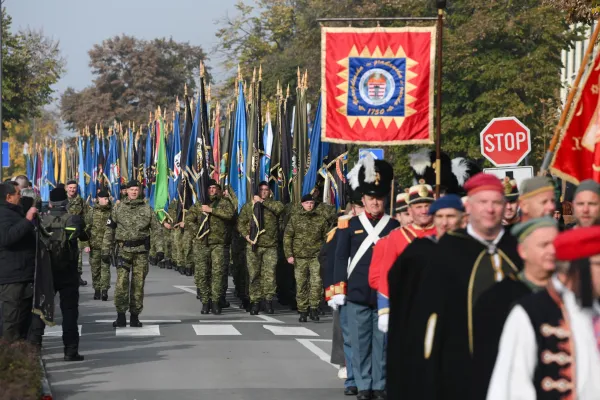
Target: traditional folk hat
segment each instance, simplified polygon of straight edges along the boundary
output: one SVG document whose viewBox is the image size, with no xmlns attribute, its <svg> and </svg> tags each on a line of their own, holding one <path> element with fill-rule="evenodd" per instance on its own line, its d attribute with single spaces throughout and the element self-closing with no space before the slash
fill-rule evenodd
<svg viewBox="0 0 600 400">
<path fill-rule="evenodd" d="M 575 197 L 580 193 L 586 191 L 590 191 L 598 195 L 600 195 L 600 184 L 592 179 L 588 179 L 583 181 L 578 185 L 576 191 L 575 189 L 574 197 Z"/>
<path fill-rule="evenodd" d="M 408 206 L 408 200 L 409 196 L 408 192 L 403 192 L 405 193 L 399 193 L 396 197 L 396 209 L 395 207 L 396 212 L 402 212 L 407 210 Z"/>
<path fill-rule="evenodd" d="M 433 189 L 431 185 L 426 184 L 424 180 L 421 180 L 418 185 L 413 186 L 409 189 L 409 193 L 408 204 L 410 205 L 420 203 L 431 203 L 435 200 L 433 196 Z"/>
<path fill-rule="evenodd" d="M 573 261 L 579 259 L 585 259 L 600 254 L 600 226 L 594 226 L 590 227 L 572 229 L 561 233 L 554 239 L 554 244 L 556 252 L 556 259 L 563 261 Z"/>
<path fill-rule="evenodd" d="M 504 178 L 504 192 L 506 200 L 511 203 L 516 202 L 519 198 L 519 192 L 516 180 L 511 180 L 508 176 Z"/>
<path fill-rule="evenodd" d="M 558 227 L 557 221 L 553 218 L 549 217 L 542 217 L 528 220 L 528 221 L 519 223 L 513 226 L 511 230 L 511 234 L 520 242 L 522 242 L 532 233 L 536 230 L 540 228 L 547 227 Z"/>
<path fill-rule="evenodd" d="M 496 176 L 489 174 L 484 173 L 480 173 L 470 178 L 465 184 L 464 187 L 467 192 L 467 196 L 471 196 L 478 192 L 483 191 L 496 191 L 504 195 L 504 187 L 501 181 Z"/>
<path fill-rule="evenodd" d="M 393 168 L 386 160 L 375 160 L 371 153 L 367 153 L 366 157 L 362 158 L 352 169 L 348 174 L 348 178 L 352 189 L 357 190 L 363 195 L 367 195 L 382 198 L 388 195 L 390 191 L 393 178 Z"/>
<path fill-rule="evenodd" d="M 555 188 L 553 183 L 548 177 L 542 176 L 538 176 L 531 178 L 527 179 L 522 182 L 521 187 L 519 199 L 522 200 L 529 198 L 541 193 L 549 191 L 554 192 Z"/>
</svg>

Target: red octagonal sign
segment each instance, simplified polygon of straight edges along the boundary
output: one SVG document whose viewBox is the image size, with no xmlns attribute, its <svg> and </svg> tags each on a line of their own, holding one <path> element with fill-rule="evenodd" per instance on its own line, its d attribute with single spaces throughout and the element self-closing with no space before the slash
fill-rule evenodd
<svg viewBox="0 0 600 400">
<path fill-rule="evenodd" d="M 505 117 L 501 118 L 495 118 L 480 132 L 481 154 L 497 167 L 512 166 L 518 165 L 527 155 L 531 150 L 531 141 L 530 130 L 521 122 L 515 117 Z"/>
</svg>

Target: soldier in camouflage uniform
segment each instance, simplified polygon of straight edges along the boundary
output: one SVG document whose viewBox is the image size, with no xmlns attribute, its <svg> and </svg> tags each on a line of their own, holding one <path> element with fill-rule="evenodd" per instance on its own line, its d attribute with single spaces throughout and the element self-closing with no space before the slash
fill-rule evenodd
<svg viewBox="0 0 600 400">
<path fill-rule="evenodd" d="M 102 248 L 106 223 L 110 217 L 112 208 L 109 198 L 108 190 L 104 189 L 97 194 L 97 202 L 93 208 L 87 213 L 85 219 L 87 232 L 89 239 L 89 246 L 85 248 L 85 252 L 89 253 L 89 259 L 92 275 L 92 283 L 94 290 L 94 300 L 108 301 L 108 290 L 110 286 L 110 263 L 106 263 L 102 261 Z"/>
<path fill-rule="evenodd" d="M 315 202 L 310 194 L 302 197 L 302 210 L 293 213 L 285 229 L 284 236 L 284 252 L 288 262 L 294 265 L 296 285 L 296 300 L 301 322 L 307 322 L 307 312 L 310 304 L 310 319 L 319 321 L 318 307 L 322 298 L 323 290 L 318 257 L 321 246 L 325 242 L 329 225 L 326 219 L 314 209 Z"/>
<path fill-rule="evenodd" d="M 130 327 L 142 327 L 139 316 L 143 308 L 144 286 L 146 276 L 148 272 L 148 259 L 149 243 L 151 236 L 159 233 L 160 225 L 154 212 L 143 200 L 138 197 L 140 193 L 139 183 L 133 179 L 128 185 L 128 198 L 123 200 L 112 212 L 105 231 L 102 249 L 102 261 L 110 262 L 110 252 L 116 242 L 117 246 L 117 278 L 114 296 L 114 300 L 118 315 L 112 327 L 126 327 L 125 313 L 129 309 L 131 315 L 130 320 Z M 157 242 L 157 256 L 160 261 L 164 256 L 161 240 Z M 163 224 L 169 229 L 168 223 Z"/>
<path fill-rule="evenodd" d="M 198 202 L 186 213 L 184 229 L 193 236 L 193 252 L 195 271 L 194 278 L 198 293 L 203 304 L 201 313 L 206 315 L 209 311 L 209 300 L 212 299 L 212 313 L 216 315 L 221 314 L 221 306 L 218 301 L 222 295 L 222 282 L 225 265 L 225 247 L 228 225 L 234 215 L 233 205 L 228 199 L 224 199 L 220 193 L 220 185 L 212 178 L 209 182 L 208 192 L 211 205 L 202 205 Z M 208 232 L 202 237 L 198 237 L 202 223 L 208 223 Z M 208 214 L 207 221 L 204 214 Z"/>
<path fill-rule="evenodd" d="M 229 255 L 230 264 L 236 296 L 241 300 L 240 308 L 250 312 L 249 287 L 249 283 L 248 270 L 246 264 L 246 253 L 245 255 L 246 244 L 245 240 L 236 229 L 239 216 L 237 212 L 238 206 L 238 200 L 233 191 L 225 190 L 224 197 L 229 198 L 233 205 L 235 213 L 234 218 L 232 219 L 230 232 Z"/>
<path fill-rule="evenodd" d="M 251 315 L 258 315 L 262 299 L 266 301 L 266 309 L 268 314 L 274 314 L 272 299 L 276 292 L 275 277 L 275 271 L 278 257 L 277 250 L 279 231 L 279 218 L 284 208 L 283 204 L 270 198 L 270 191 L 267 181 L 259 183 L 258 194 L 254 196 L 252 202 L 247 202 L 242 208 L 237 224 L 238 232 L 247 240 L 246 251 L 246 257 L 249 274 L 249 287 L 251 306 Z M 259 234 L 258 238 L 250 238 L 250 230 L 253 217 L 253 208 L 255 203 L 259 203 L 263 211 L 263 232 Z M 252 239 L 256 240 L 256 250 L 252 249 Z"/>
<path fill-rule="evenodd" d="M 74 180 L 69 180 L 66 185 L 66 189 L 68 197 L 68 203 L 67 210 L 70 214 L 79 216 L 84 219 L 87 212 L 88 207 L 84 200 L 77 194 L 78 186 L 77 182 Z M 79 241 L 79 255 L 78 262 L 79 282 L 80 286 L 87 286 L 87 281 L 83 280 L 81 276 L 82 274 L 82 250 L 87 247 L 87 243 Z"/>
<path fill-rule="evenodd" d="M 181 264 L 181 243 L 183 234 L 182 229 L 179 225 L 176 224 L 177 219 L 178 203 L 177 199 L 173 199 L 169 205 L 168 210 L 168 214 L 172 221 L 173 228 L 170 232 L 171 248 L 171 253 L 170 257 L 166 261 L 165 265 L 167 269 L 172 269 L 174 265 L 178 271 Z M 191 276 L 191 270 L 190 273 Z"/>
</svg>

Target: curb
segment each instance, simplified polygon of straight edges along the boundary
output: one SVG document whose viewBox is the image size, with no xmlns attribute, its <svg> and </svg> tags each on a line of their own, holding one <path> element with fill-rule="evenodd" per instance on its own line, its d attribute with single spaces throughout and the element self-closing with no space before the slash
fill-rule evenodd
<svg viewBox="0 0 600 400">
<path fill-rule="evenodd" d="M 53 396 L 51 390 L 51 389 L 44 364 L 44 363 L 41 357 L 40 358 L 40 363 L 42 371 L 42 377 L 41 382 L 42 380 L 41 400 L 53 400 Z"/>
</svg>

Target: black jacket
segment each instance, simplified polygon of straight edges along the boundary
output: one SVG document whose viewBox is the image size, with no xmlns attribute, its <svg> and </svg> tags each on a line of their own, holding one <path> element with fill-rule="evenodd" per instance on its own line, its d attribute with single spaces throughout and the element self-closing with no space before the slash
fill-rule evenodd
<svg viewBox="0 0 600 400">
<path fill-rule="evenodd" d="M 36 239 L 33 223 L 25 218 L 23 211 L 21 206 L 16 206 L 2 201 L 0 204 L 0 284 L 5 284 L 23 282 L 33 282 L 34 278 L 34 273 L 36 249 Z"/>
</svg>

